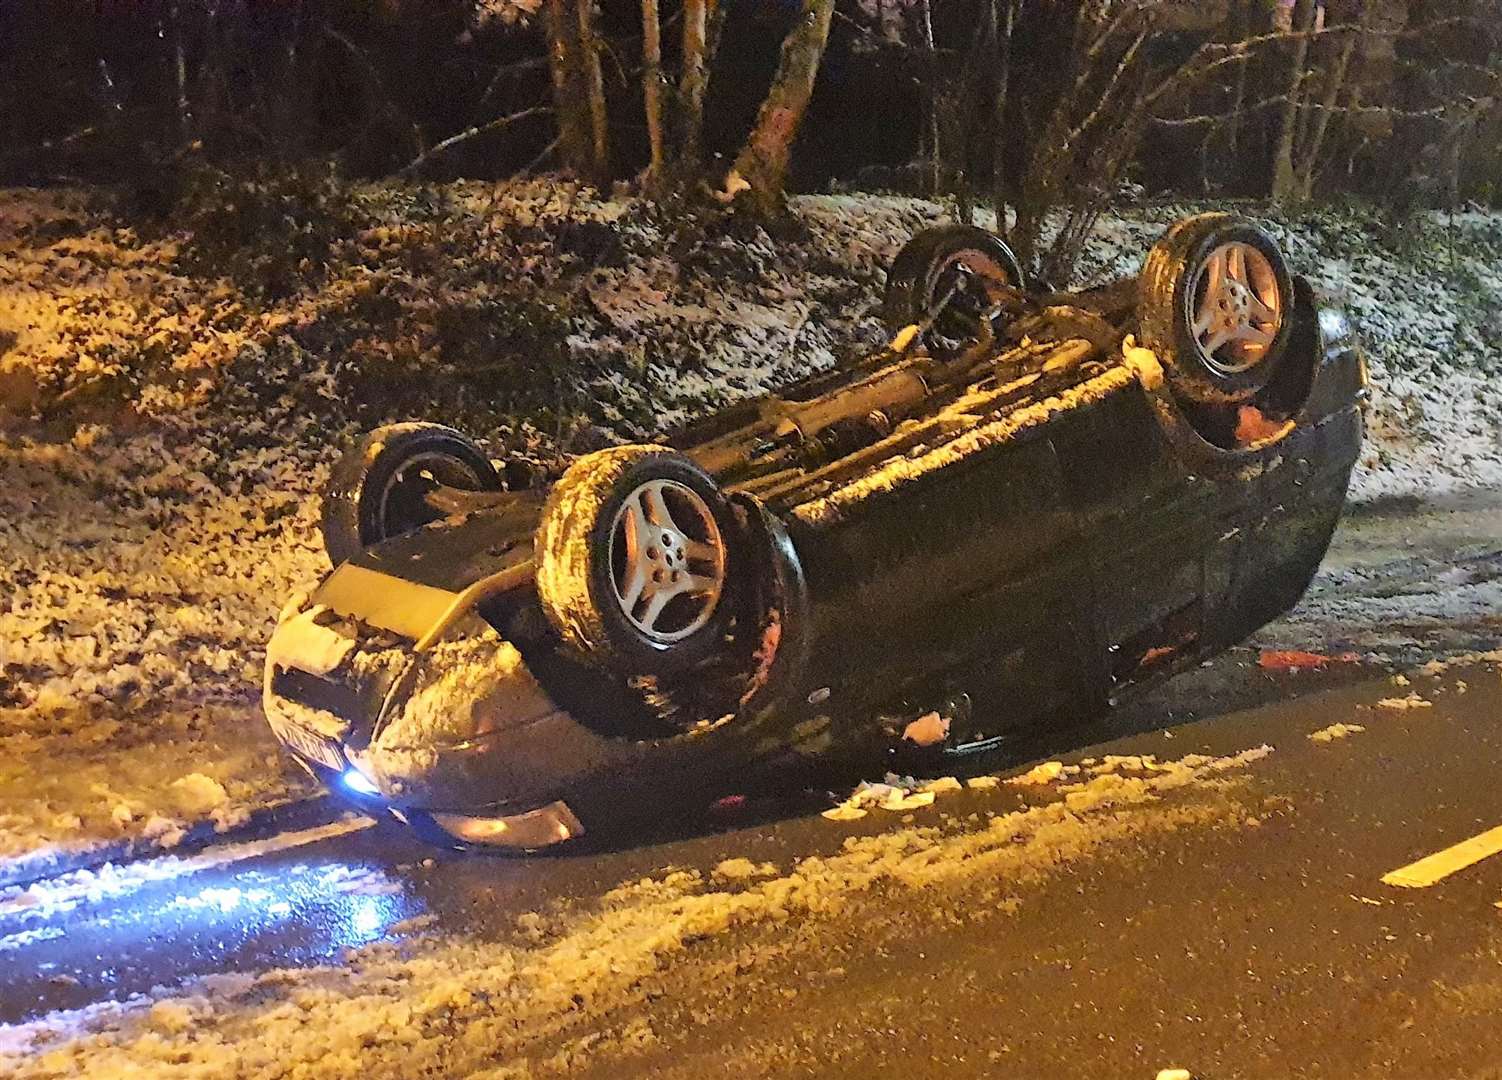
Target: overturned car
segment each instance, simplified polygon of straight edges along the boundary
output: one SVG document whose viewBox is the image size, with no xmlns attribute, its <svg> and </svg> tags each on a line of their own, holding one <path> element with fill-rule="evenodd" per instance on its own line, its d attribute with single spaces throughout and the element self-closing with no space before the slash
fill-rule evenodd
<svg viewBox="0 0 1502 1080">
<path fill-rule="evenodd" d="M 1032 292 L 1000 237 L 959 225 L 918 234 L 890 268 L 884 313 L 895 337 L 880 352 L 709 417 L 661 445 L 626 445 L 582 456 L 552 485 L 537 484 L 519 462 L 494 462 L 460 432 L 434 424 L 393 425 L 368 434 L 336 467 L 324 503 L 324 539 L 336 568 L 311 595 L 288 603 L 268 649 L 264 691 L 267 718 L 290 753 L 346 800 L 373 814 L 396 816 L 439 842 L 535 850 L 692 792 L 723 790 L 752 766 L 876 743 L 921 743 L 939 757 L 991 749 L 1019 728 L 1088 714 L 1237 642 L 1297 601 L 1326 551 L 1359 449 L 1366 373 L 1347 318 L 1289 270 L 1271 238 L 1241 218 L 1215 213 L 1181 220 L 1149 252 L 1139 277 L 1079 293 Z"/>
</svg>

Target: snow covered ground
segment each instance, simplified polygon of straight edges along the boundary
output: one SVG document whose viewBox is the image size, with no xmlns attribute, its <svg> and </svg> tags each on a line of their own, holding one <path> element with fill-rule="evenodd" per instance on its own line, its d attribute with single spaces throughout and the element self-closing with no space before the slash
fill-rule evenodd
<svg viewBox="0 0 1502 1080">
<path fill-rule="evenodd" d="M 135 837 L 170 845 L 194 821 L 230 827 L 255 807 L 302 796 L 309 788 L 279 757 L 260 717 L 256 688 L 266 638 L 283 599 L 327 567 L 316 533 L 316 494 L 343 437 L 384 420 L 415 415 L 457 423 L 485 439 L 494 453 L 521 452 L 548 465 L 610 440 L 650 438 L 691 414 L 764 389 L 880 340 L 875 311 L 886 264 L 913 231 L 942 214 L 929 202 L 888 196 L 809 196 L 796 201 L 797 222 L 776 236 L 740 224 L 597 200 L 568 185 L 539 182 L 505 188 L 477 184 L 359 191 L 326 265 L 300 264 L 291 287 L 267 296 L 228 263 L 220 270 L 185 233 L 116 217 L 100 196 L 78 192 L 0 192 L 0 760 L 0 860 L 45 850 L 62 854 Z M 1425 217 L 1397 234 L 1374 213 L 1348 209 L 1271 222 L 1296 264 L 1348 302 L 1366 325 L 1375 386 L 1374 429 L 1355 487 L 1358 499 L 1502 485 L 1502 392 L 1495 383 L 1502 332 L 1502 214 Z M 1146 206 L 1104 221 L 1085 266 L 1095 278 L 1134 270 L 1150 243 L 1184 207 Z"/>
<path fill-rule="evenodd" d="M 992 807 L 962 816 L 930 812 L 920 824 L 908 818 L 872 834 L 853 833 L 828 854 L 810 854 L 782 866 L 729 857 L 708 870 L 672 867 L 622 883 L 594 901 L 573 900 L 511 915 L 509 933 L 456 933 L 415 920 L 327 965 L 221 974 L 0 1028 L 0 1069 L 17 1080 L 70 1076 L 269 1077 L 294 1074 L 312 1080 L 348 1077 L 472 1076 L 503 1080 L 570 1075 L 601 1058 L 625 1067 L 660 1037 L 640 1012 L 667 971 L 676 985 L 724 985 L 842 919 L 855 924 L 892 911 L 894 893 L 971 899 L 982 907 L 1015 912 L 1036 885 L 1101 851 L 1126 849 L 1129 841 L 1196 828 L 1245 829 L 1251 812 L 1264 812 L 1249 775 L 1273 750 L 1260 746 L 1224 756 L 1194 755 L 1161 762 L 1150 756 L 1125 756 L 1066 770 L 1007 795 L 989 792 Z M 952 781 L 938 798 L 953 799 L 961 786 Z M 383 888 L 383 880 L 362 881 L 360 888 Z"/>
</svg>

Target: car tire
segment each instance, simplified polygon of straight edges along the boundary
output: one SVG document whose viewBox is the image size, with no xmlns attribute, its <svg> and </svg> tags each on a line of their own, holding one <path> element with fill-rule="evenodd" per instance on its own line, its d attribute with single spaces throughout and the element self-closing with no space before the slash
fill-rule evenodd
<svg viewBox="0 0 1502 1080">
<path fill-rule="evenodd" d="M 382 426 L 364 435 L 337 463 L 325 488 L 321 521 L 324 544 L 332 564 L 339 565 L 364 548 L 439 520 L 443 514 L 423 501 L 424 494 L 438 484 L 473 491 L 499 490 L 503 483 L 492 462 L 474 441 L 452 428 L 434 423 L 407 423 Z"/>
<path fill-rule="evenodd" d="M 955 224 L 927 229 L 917 234 L 902 248 L 888 270 L 881 316 L 889 332 L 895 334 L 907 326 L 923 323 L 952 282 L 952 274 L 959 266 L 968 269 L 976 282 L 992 296 L 996 286 L 1019 290 L 1025 287 L 1024 273 L 1014 253 L 999 235 L 974 226 Z M 940 313 L 932 330 L 939 339 L 960 340 L 975 337 L 981 297 L 970 297 L 971 304 Z"/>
<path fill-rule="evenodd" d="M 695 666 L 722 645 L 733 605 L 732 586 L 739 563 L 740 527 L 713 478 L 682 454 L 658 445 L 628 445 L 595 452 L 579 458 L 554 486 L 543 509 L 534 545 L 538 594 L 544 613 L 565 643 L 595 665 L 619 668 L 632 675 L 671 675 Z"/>
<path fill-rule="evenodd" d="M 1285 259 L 1275 242 L 1252 222 L 1229 214 L 1211 213 L 1179 220 L 1149 252 L 1138 282 L 1139 343 L 1156 352 L 1176 393 L 1187 400 L 1208 405 L 1248 402 L 1267 384 L 1284 352 L 1293 328 L 1294 289 Z"/>
</svg>

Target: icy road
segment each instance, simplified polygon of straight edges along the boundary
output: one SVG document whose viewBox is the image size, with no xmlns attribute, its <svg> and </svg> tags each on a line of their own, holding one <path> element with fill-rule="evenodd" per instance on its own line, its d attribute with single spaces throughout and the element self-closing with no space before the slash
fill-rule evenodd
<svg viewBox="0 0 1502 1080">
<path fill-rule="evenodd" d="M 1308 603 L 1256 642 L 1267 649 L 1352 650 L 1359 658 L 1291 672 L 1245 648 L 1139 702 L 1103 726 L 1051 735 L 934 786 L 932 804 L 828 821 L 828 794 L 758 790 L 672 823 L 630 847 L 521 860 L 442 853 L 357 818 L 294 822 L 259 839 L 0 892 L 0 1075 L 23 1077 L 700 1077 L 712 1069 L 738 1076 L 1149 1077 L 1171 1068 L 1199 1077 L 1496 1077 L 1502 1054 L 1502 655 L 1482 655 L 1502 641 L 1502 514 L 1465 499 L 1439 508 L 1357 515 Z M 846 794 L 858 777 L 823 777 Z"/>
</svg>

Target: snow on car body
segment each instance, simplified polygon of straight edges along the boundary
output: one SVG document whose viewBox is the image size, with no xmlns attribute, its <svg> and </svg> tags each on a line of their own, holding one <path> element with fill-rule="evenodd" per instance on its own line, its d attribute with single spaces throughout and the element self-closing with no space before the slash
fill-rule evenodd
<svg viewBox="0 0 1502 1080">
<path fill-rule="evenodd" d="M 1056 715 L 1082 715 L 1231 645 L 1295 603 L 1327 549 L 1359 448 L 1366 373 L 1346 317 L 1272 260 L 1277 252 L 1244 222 L 1190 218 L 1157 245 L 1135 287 L 1029 300 L 1000 241 L 957 229 L 913 241 L 922 258 L 894 263 L 888 298 L 893 326 L 911 324 L 885 353 L 706 419 L 663 447 L 620 447 L 581 458 L 550 491 L 504 488 L 501 474 L 458 434 L 435 426 L 400 426 L 372 435 L 341 464 L 329 496 L 325 533 L 338 566 L 311 596 L 288 605 L 269 650 L 264 700 L 272 726 L 299 761 L 364 810 L 393 814 L 439 840 L 534 849 L 695 790 L 720 789 L 752 764 L 899 737 L 914 716 L 942 713 L 940 753 L 965 754 Z M 953 344 L 953 301 L 984 275 L 973 336 Z M 968 245 L 985 247 L 981 273 L 964 266 Z"/>
</svg>

